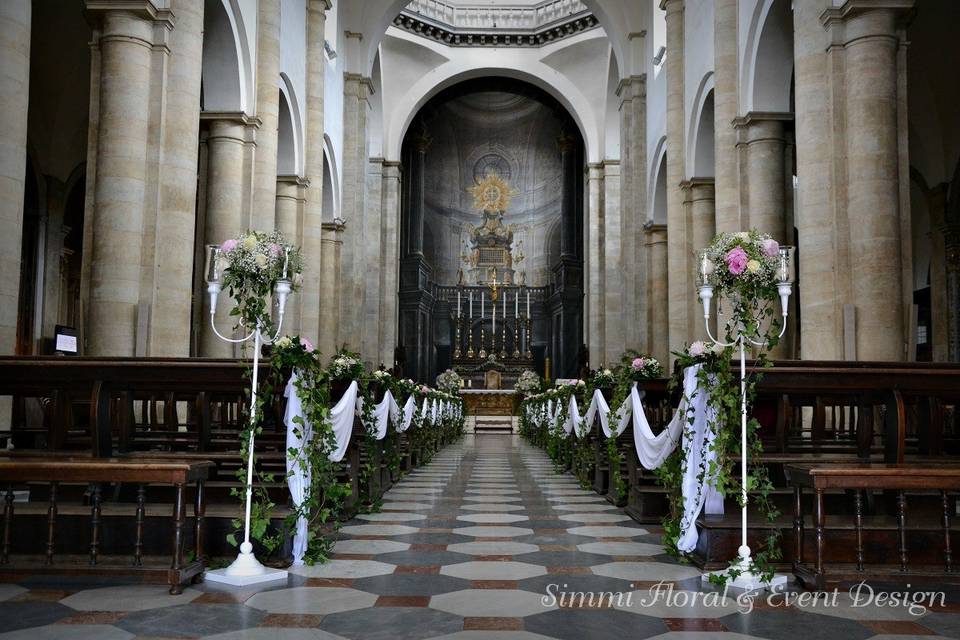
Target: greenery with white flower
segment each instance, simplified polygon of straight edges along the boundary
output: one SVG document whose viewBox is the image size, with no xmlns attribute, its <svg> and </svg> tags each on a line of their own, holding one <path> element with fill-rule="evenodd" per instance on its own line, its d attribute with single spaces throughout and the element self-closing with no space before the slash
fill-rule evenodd
<svg viewBox="0 0 960 640">
<path fill-rule="evenodd" d="M 444 392 L 452 394 L 459 393 L 461 386 L 462 379 L 456 372 L 451 369 L 447 369 L 437 377 L 436 382 L 437 388 Z"/>
<path fill-rule="evenodd" d="M 539 392 L 541 388 L 541 380 L 539 375 L 534 371 L 527 369 L 521 373 L 515 385 L 515 390 L 520 394 L 526 397 L 529 397 Z"/>
<path fill-rule="evenodd" d="M 303 262 L 300 250 L 286 240 L 280 232 L 248 231 L 240 237 L 224 241 L 220 247 L 220 259 L 224 263 L 223 286 L 237 302 L 230 315 L 237 316 L 239 323 L 252 328 L 260 322 L 266 335 L 272 326 L 270 311 L 267 301 L 278 280 L 289 280 L 294 291 L 300 284 Z"/>
<path fill-rule="evenodd" d="M 760 347 L 754 351 L 754 372 L 746 381 L 748 415 L 763 368 L 771 366 L 766 352 L 778 344 L 782 320 L 776 311 L 779 300 L 778 284 L 788 279 L 789 253 L 769 236 L 753 231 L 719 234 L 700 255 L 698 270 L 701 282 L 712 285 L 714 296 L 731 305 L 727 321 L 721 329 L 723 342 L 732 344 L 727 346 L 712 342 L 694 341 L 683 352 L 675 353 L 680 370 L 698 364 L 703 365 L 698 375 L 699 388 L 708 390 L 708 406 L 716 412 L 716 419 L 706 426 L 715 434 L 712 446 L 716 458 L 709 469 L 699 469 L 723 497 L 734 496 L 742 505 L 744 490 L 740 469 L 742 445 L 740 440 L 741 400 L 739 368 L 732 363 L 740 351 L 736 340 L 739 334 Z M 751 503 L 770 523 L 781 514 L 772 501 L 773 486 L 766 466 L 759 460 L 763 450 L 759 435 L 759 422 L 751 416 L 747 425 L 748 474 L 746 480 Z M 681 555 L 676 546 L 682 527 L 682 496 L 680 490 L 689 452 L 679 446 L 663 465 L 655 471 L 661 483 L 672 489 L 670 513 L 664 518 L 665 544 L 672 553 Z M 782 557 L 779 541 L 779 529 L 771 526 L 768 536 L 753 553 L 751 570 L 767 578 L 773 575 L 771 565 Z M 711 581 L 722 583 L 739 575 L 740 569 L 731 568 L 725 573 L 711 573 Z M 675 389 L 683 383 L 678 377 L 671 382 Z M 687 421 L 693 424 L 692 412 Z"/>
</svg>

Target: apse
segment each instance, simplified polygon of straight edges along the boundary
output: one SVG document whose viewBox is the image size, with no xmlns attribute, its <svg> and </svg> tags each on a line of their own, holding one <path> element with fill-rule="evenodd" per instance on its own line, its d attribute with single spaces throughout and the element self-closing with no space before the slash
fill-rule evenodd
<svg viewBox="0 0 960 640">
<path fill-rule="evenodd" d="M 404 182 L 401 218 L 400 339 L 406 372 L 427 382 L 449 366 L 479 383 L 485 370 L 497 369 L 509 380 L 527 368 L 562 376 L 576 373 L 582 336 L 583 141 L 573 118 L 553 97 L 538 88 L 518 80 L 488 77 L 460 83 L 434 96 L 413 119 L 403 143 Z"/>
</svg>

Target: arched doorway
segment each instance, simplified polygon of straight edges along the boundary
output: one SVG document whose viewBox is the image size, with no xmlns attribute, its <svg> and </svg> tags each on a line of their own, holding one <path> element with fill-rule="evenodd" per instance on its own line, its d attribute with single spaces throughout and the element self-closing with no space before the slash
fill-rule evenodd
<svg viewBox="0 0 960 640">
<path fill-rule="evenodd" d="M 574 119 L 556 99 L 533 85 L 511 78 L 487 77 L 465 81 L 441 91 L 420 109 L 404 137 L 400 248 L 400 299 L 398 341 L 403 348 L 404 374 L 431 384 L 438 373 L 452 366 L 477 386 L 488 369 L 501 371 L 505 387 L 525 368 L 561 377 L 576 375 L 583 354 L 583 240 L 584 142 Z"/>
</svg>

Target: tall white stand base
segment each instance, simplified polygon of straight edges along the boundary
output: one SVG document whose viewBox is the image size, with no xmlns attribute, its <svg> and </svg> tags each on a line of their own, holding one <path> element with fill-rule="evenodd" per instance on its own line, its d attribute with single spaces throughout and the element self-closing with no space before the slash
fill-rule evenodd
<svg viewBox="0 0 960 640">
<path fill-rule="evenodd" d="M 726 583 L 728 587 L 749 591 L 753 591 L 767 589 L 780 589 L 784 588 L 788 581 L 788 576 L 784 574 L 776 574 L 768 581 L 763 581 L 762 576 L 747 572 L 739 574 L 736 579 L 732 580 L 728 579 Z M 726 575 L 728 571 L 723 570 L 714 572 L 707 573 L 702 576 L 702 583 L 709 584 L 711 575 Z"/>
<path fill-rule="evenodd" d="M 266 567 L 259 562 L 251 551 L 245 552 L 241 550 L 236 559 L 229 567 L 205 572 L 205 581 L 233 586 L 246 586 L 255 584 L 287 580 L 288 571 Z"/>
</svg>

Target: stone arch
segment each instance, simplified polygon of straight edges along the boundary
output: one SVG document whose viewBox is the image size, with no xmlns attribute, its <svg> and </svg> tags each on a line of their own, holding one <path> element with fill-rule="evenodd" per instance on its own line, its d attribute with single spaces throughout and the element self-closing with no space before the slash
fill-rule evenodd
<svg viewBox="0 0 960 640">
<path fill-rule="evenodd" d="M 302 119 L 299 108 L 299 103 L 291 80 L 285 73 L 281 73 L 278 130 L 278 154 L 277 169 L 278 175 L 304 175 L 303 130 Z"/>
<path fill-rule="evenodd" d="M 385 140 L 384 152 L 386 158 L 398 158 L 403 140 L 416 115 L 431 98 L 447 88 L 470 79 L 489 76 L 507 77 L 533 85 L 547 92 L 561 104 L 574 120 L 584 141 L 589 161 L 602 161 L 602 141 L 596 120 L 596 115 L 586 99 L 578 89 L 563 76 L 545 65 L 540 64 L 536 70 L 509 64 L 509 57 L 504 57 L 502 66 L 476 67 L 472 68 L 455 63 L 446 63 L 413 86 L 393 108 Z"/>
<path fill-rule="evenodd" d="M 741 73 L 741 109 L 742 113 L 757 112 L 778 112 L 783 113 L 791 111 L 791 91 L 793 72 L 793 20 L 790 0 L 763 0 L 756 5 L 748 28 L 744 61 Z"/>
<path fill-rule="evenodd" d="M 653 155 L 652 170 L 649 183 L 648 192 L 649 204 L 648 211 L 650 211 L 649 220 L 656 224 L 666 224 L 667 220 L 666 157 L 666 137 L 664 136 L 658 142 Z"/>
<path fill-rule="evenodd" d="M 609 58 L 608 68 L 606 108 L 604 127 L 605 136 L 604 153 L 606 159 L 615 159 L 621 157 L 620 120 L 620 98 L 618 94 L 620 74 L 615 54 L 611 50 Z"/>
<path fill-rule="evenodd" d="M 688 139 L 694 142 L 687 147 L 686 174 L 692 177 L 711 177 L 715 175 L 714 138 L 714 75 L 712 71 L 706 74 L 700 82 L 694 102 L 694 108 L 689 126 Z"/>
<path fill-rule="evenodd" d="M 338 173 L 337 172 L 335 156 L 332 143 L 328 135 L 324 135 L 323 190 L 322 218 L 324 222 L 329 222 L 339 217 L 339 186 L 337 180 Z"/>
<path fill-rule="evenodd" d="M 252 113 L 252 98 L 255 94 L 251 49 L 238 0 L 205 0 L 202 70 L 203 96 L 203 110 L 213 112 L 233 112 Z"/>
</svg>

